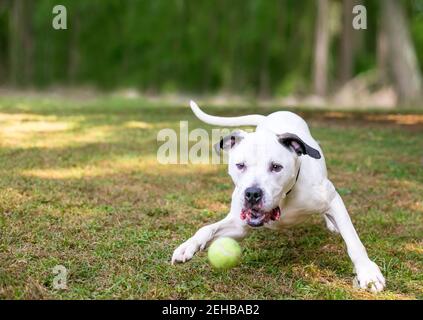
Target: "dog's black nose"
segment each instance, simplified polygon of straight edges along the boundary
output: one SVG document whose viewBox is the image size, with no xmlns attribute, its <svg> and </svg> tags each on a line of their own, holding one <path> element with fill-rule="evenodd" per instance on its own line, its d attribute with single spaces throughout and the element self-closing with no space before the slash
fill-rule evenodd
<svg viewBox="0 0 423 320">
<path fill-rule="evenodd" d="M 252 204 L 256 204 L 262 199 L 263 193 L 261 189 L 257 187 L 250 187 L 245 190 L 245 199 L 248 203 Z"/>
</svg>

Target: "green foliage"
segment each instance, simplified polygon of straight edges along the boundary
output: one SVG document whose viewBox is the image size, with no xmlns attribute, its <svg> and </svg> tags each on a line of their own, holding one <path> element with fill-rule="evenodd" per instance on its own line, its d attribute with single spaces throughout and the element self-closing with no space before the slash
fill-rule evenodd
<svg viewBox="0 0 423 320">
<path fill-rule="evenodd" d="M 148 91 L 174 92 L 179 90 L 200 92 L 222 90 L 256 94 L 261 93 L 286 94 L 306 91 L 310 87 L 315 27 L 316 1 L 274 0 L 195 1 L 189 0 L 126 0 L 64 0 L 59 2 L 68 9 L 68 30 L 53 30 L 51 23 L 53 18 L 52 9 L 57 3 L 53 0 L 39 0 L 31 9 L 29 25 L 31 30 L 30 35 L 35 46 L 32 58 L 34 70 L 31 75 L 31 82 L 41 87 L 57 84 L 90 84 L 104 88 L 133 87 Z M 369 29 L 361 34 L 362 40 L 356 54 L 356 74 L 375 68 L 376 39 L 378 24 L 378 3 L 374 1 L 365 1 L 368 8 Z M 0 9 L 0 42 L 6 44 L 0 47 L 0 67 L 7 64 L 9 51 L 14 34 L 9 34 L 8 25 L 12 9 L 10 4 L 9 9 Z M 422 15 L 417 2 L 408 0 L 412 34 L 416 44 L 419 58 L 423 59 Z M 336 78 L 337 54 L 340 38 L 339 32 L 333 36 L 330 61 L 331 76 Z"/>
</svg>

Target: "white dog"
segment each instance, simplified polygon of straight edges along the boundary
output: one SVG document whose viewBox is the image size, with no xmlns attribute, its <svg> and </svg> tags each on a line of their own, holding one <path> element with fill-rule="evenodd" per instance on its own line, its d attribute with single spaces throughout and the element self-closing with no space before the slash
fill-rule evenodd
<svg viewBox="0 0 423 320">
<path fill-rule="evenodd" d="M 222 139 L 216 150 L 228 151 L 228 171 L 235 185 L 229 214 L 221 221 L 201 228 L 194 235 L 175 250 L 172 257 L 172 263 L 189 261 L 197 251 L 202 250 L 215 239 L 223 236 L 242 239 L 253 229 L 261 226 L 272 229 L 283 229 L 299 223 L 312 214 L 318 213 L 322 214 L 330 231 L 340 233 L 345 242 L 357 276 L 356 281 L 359 287 L 376 292 L 383 290 L 385 286 L 385 280 L 377 265 L 371 261 L 353 226 L 342 199 L 327 176 L 327 172 L 322 150 L 312 136 L 305 121 L 294 113 L 285 111 L 273 113 L 267 116 L 253 115 L 238 117 L 219 117 L 211 116 L 201 111 L 195 103 L 191 100 L 191 109 L 199 119 L 209 124 L 221 126 L 237 126 L 252 125 L 257 126 L 255 133 L 247 133 L 241 130 L 235 131 L 229 136 Z"/>
</svg>

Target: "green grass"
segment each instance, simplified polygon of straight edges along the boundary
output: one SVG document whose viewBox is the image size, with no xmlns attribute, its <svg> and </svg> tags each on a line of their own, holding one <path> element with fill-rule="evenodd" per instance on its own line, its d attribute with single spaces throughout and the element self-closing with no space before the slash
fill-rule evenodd
<svg viewBox="0 0 423 320">
<path fill-rule="evenodd" d="M 157 131 L 167 127 L 178 129 L 180 120 L 189 120 L 190 128 L 203 127 L 185 106 L 165 106 L 140 100 L 126 100 L 115 98 L 102 98 L 89 101 L 39 98 L 0 98 L 0 297 L 15 299 L 29 298 L 86 299 L 126 298 L 145 299 L 413 299 L 423 299 L 423 115 L 413 112 L 393 117 L 382 112 L 370 113 L 354 112 L 333 114 L 329 112 L 301 109 L 301 113 L 308 121 L 314 135 L 324 149 L 330 176 L 345 200 L 353 221 L 370 255 L 381 267 L 387 279 L 387 290 L 377 295 L 354 289 L 352 267 L 341 238 L 328 233 L 320 216 L 315 216 L 299 227 L 280 233 L 264 230 L 255 232 L 243 242 L 243 262 L 238 268 L 225 272 L 217 272 L 210 267 L 203 251 L 187 264 L 170 266 L 170 258 L 174 249 L 203 225 L 221 219 L 228 211 L 232 186 L 224 166 L 202 165 L 164 166 L 156 162 Z M 60 264 L 68 269 L 68 290 L 53 290 L 53 267 Z M 236 109 L 208 108 L 210 112 L 230 115 L 254 112 L 267 113 L 277 109 L 244 106 Z"/>
</svg>

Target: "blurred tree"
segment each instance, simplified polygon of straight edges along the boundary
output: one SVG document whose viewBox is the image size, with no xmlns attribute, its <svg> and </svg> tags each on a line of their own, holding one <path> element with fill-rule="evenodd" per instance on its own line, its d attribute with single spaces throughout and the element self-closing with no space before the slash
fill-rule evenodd
<svg viewBox="0 0 423 320">
<path fill-rule="evenodd" d="M 8 6 L 11 4 L 7 1 L 0 1 L 0 84 L 6 83 L 8 75 L 7 76 L 8 68 L 7 64 L 8 56 L 8 18 Z"/>
<path fill-rule="evenodd" d="M 402 3 L 412 19 L 403 23 L 402 31 L 388 32 L 388 27 L 377 28 L 380 11 L 388 11 L 389 1 L 364 0 L 357 2 L 366 6 L 368 15 L 368 29 L 364 31 L 352 31 L 352 6 L 357 0 L 236 0 L 230 1 L 156 0 L 152 1 L 138 0 L 61 0 L 68 13 L 68 30 L 53 30 L 51 23 L 53 17 L 52 9 L 58 2 L 54 0 L 0 0 L 0 81 L 5 82 L 5 72 L 10 85 L 35 85 L 39 87 L 55 85 L 93 85 L 101 88 L 134 87 L 150 93 L 171 92 L 215 92 L 222 91 L 265 97 L 276 95 L 308 94 L 312 92 L 323 96 L 327 94 L 329 85 L 340 79 L 340 85 L 359 74 L 396 61 L 396 67 L 384 68 L 393 71 L 396 87 L 407 93 L 414 86 L 406 82 L 418 78 L 418 64 L 415 59 L 423 60 L 423 13 L 418 5 L 422 0 L 409 0 L 393 1 L 398 8 Z M 397 25 L 398 18 L 389 14 L 392 24 Z M 414 58 L 405 57 L 405 52 L 414 52 Z M 387 54 L 381 54 L 384 42 Z M 387 44 L 397 41 L 393 48 Z M 405 31 L 407 40 L 402 39 Z M 411 33 L 407 30 L 409 21 Z"/>
<path fill-rule="evenodd" d="M 10 62 L 10 74 L 12 84 L 26 85 L 30 84 L 33 79 L 33 59 L 34 49 L 32 29 L 32 15 L 33 1 L 17 0 L 12 1 L 10 29 L 11 36 L 9 37 L 10 45 L 10 50 L 9 54 Z"/>
<path fill-rule="evenodd" d="M 356 2 L 355 0 L 342 0 L 342 29 L 340 41 L 339 62 L 339 72 L 338 76 L 340 85 L 344 84 L 351 79 L 353 75 L 354 61 L 354 32 L 352 27 L 353 15 L 352 11 L 354 6 Z"/>
<path fill-rule="evenodd" d="M 386 37 L 387 46 L 388 52 L 389 66 L 392 72 L 393 81 L 400 100 L 404 104 L 412 104 L 420 101 L 422 94 L 422 78 L 414 46 L 410 36 L 408 22 L 401 1 L 393 0 L 383 0 L 382 11 L 382 28 L 384 28 L 380 41 L 384 41 L 383 37 Z"/>
<path fill-rule="evenodd" d="M 388 38 L 386 32 L 387 32 L 386 28 L 379 26 L 377 36 L 377 67 L 379 75 L 380 81 L 380 82 L 384 84 L 388 83 L 387 78 L 388 80 L 388 53 L 389 55 Z"/>
<path fill-rule="evenodd" d="M 314 88 L 315 94 L 321 96 L 325 96 L 327 92 L 329 48 L 329 0 L 317 0 L 316 4 L 317 6 L 317 13 L 315 33 L 314 65 Z"/>
<path fill-rule="evenodd" d="M 70 37 L 69 35 L 68 59 L 67 77 L 69 84 L 75 84 L 76 82 L 80 66 L 80 62 L 81 58 L 80 53 L 80 47 L 79 43 L 80 39 L 80 34 L 81 22 L 79 18 L 80 12 L 81 11 L 80 7 L 75 7 L 75 9 L 72 13 L 71 20 L 72 24 L 69 28 Z"/>
</svg>

